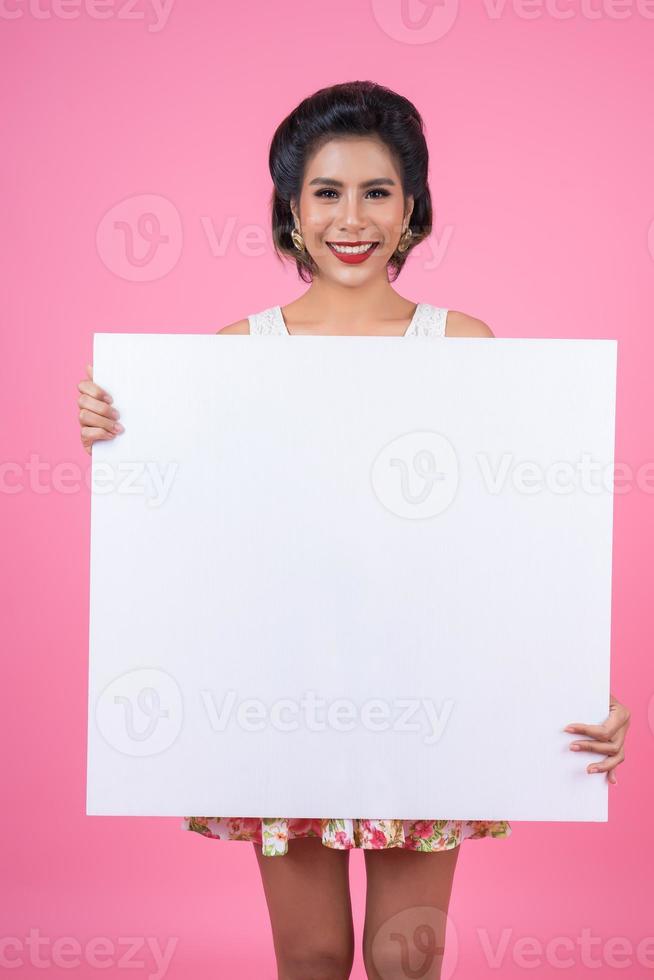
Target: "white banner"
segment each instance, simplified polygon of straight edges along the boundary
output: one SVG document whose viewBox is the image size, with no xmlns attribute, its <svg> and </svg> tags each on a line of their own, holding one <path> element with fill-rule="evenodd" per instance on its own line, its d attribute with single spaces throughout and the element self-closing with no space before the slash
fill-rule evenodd
<svg viewBox="0 0 654 980">
<path fill-rule="evenodd" d="M 87 813 L 92 814 L 181 816 L 195 815 L 511 820 L 607 820 L 608 789 L 605 778 L 585 773 L 595 754 L 569 752 L 569 722 L 601 723 L 608 715 L 609 685 L 616 341 L 473 338 L 306 337 L 116 334 L 94 334 L 94 379 L 112 394 L 126 432 L 93 446 Z"/>
</svg>

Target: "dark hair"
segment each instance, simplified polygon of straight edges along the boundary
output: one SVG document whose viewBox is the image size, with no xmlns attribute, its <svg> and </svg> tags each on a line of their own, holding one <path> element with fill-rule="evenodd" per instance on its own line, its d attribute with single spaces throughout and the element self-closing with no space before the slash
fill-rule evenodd
<svg viewBox="0 0 654 980">
<path fill-rule="evenodd" d="M 409 225 L 412 233 L 409 248 L 403 252 L 395 251 L 387 266 L 394 274 L 391 279 L 396 279 L 411 250 L 432 232 L 432 208 L 428 180 L 428 152 L 423 130 L 423 120 L 414 105 L 406 98 L 373 81 L 352 81 L 321 89 L 303 100 L 282 122 L 275 131 L 269 150 L 269 167 L 274 186 L 271 202 L 273 244 L 280 261 L 285 256 L 295 259 L 299 277 L 309 283 L 318 268 L 307 251 L 298 252 L 291 238 L 294 222 L 290 200 L 299 201 L 306 163 L 310 156 L 332 138 L 342 136 L 376 136 L 387 145 L 393 156 L 400 175 L 405 197 L 413 195 L 414 205 Z"/>
</svg>

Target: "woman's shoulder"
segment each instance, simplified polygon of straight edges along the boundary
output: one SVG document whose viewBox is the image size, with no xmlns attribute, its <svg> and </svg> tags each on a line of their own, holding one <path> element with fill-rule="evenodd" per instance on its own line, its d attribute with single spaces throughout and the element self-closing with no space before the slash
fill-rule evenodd
<svg viewBox="0 0 654 980">
<path fill-rule="evenodd" d="M 220 329 L 215 333 L 236 334 L 251 334 L 285 332 L 282 319 L 279 314 L 279 307 L 270 307 L 261 311 L 251 314 Z"/>
<path fill-rule="evenodd" d="M 216 334 L 249 334 L 250 330 L 249 319 L 246 317 L 225 326 L 217 331 Z"/>
<path fill-rule="evenodd" d="M 482 320 L 456 310 L 447 310 L 446 333 L 446 337 L 494 337 L 495 335 L 487 324 Z"/>
</svg>

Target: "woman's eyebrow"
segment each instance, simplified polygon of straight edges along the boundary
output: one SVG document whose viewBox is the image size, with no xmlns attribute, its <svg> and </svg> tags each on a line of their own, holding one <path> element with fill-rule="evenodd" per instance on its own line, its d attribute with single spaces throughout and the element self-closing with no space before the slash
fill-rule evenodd
<svg viewBox="0 0 654 980">
<path fill-rule="evenodd" d="M 316 184 L 340 187 L 344 186 L 343 182 L 332 178 L 316 177 L 309 182 L 309 186 L 316 185 Z M 359 186 L 362 188 L 366 188 L 375 185 L 383 184 L 388 185 L 395 186 L 395 182 L 393 179 L 385 177 L 381 177 L 362 182 Z"/>
</svg>

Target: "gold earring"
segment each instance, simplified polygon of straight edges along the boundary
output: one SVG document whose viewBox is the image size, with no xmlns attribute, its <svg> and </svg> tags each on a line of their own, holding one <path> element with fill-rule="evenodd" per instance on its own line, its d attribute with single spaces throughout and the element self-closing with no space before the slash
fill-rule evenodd
<svg viewBox="0 0 654 980">
<path fill-rule="evenodd" d="M 305 244 L 302 236 L 296 228 L 294 228 L 291 233 L 291 237 L 294 244 L 297 249 L 301 252 L 305 250 Z"/>
<path fill-rule="evenodd" d="M 413 234 L 410 228 L 407 228 L 403 234 L 400 239 L 397 247 L 397 251 L 402 252 L 406 251 L 408 248 Z"/>
</svg>

